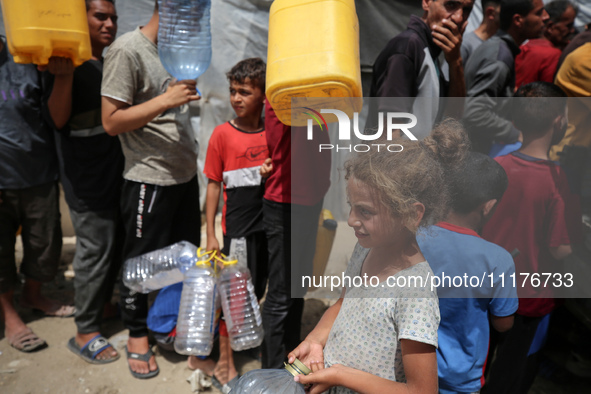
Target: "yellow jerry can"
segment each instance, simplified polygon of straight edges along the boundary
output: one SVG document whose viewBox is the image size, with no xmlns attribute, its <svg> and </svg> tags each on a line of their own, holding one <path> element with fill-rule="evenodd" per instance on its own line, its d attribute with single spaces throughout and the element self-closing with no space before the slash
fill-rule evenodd
<svg viewBox="0 0 591 394">
<path fill-rule="evenodd" d="M 76 67 L 90 59 L 92 54 L 86 12 L 85 1 L 81 0 L 1 0 L 2 9 L 4 20 L 8 49 L 17 63 L 34 63 L 40 65 L 46 65 L 51 56 L 70 57 Z"/>
<path fill-rule="evenodd" d="M 266 85 L 266 95 L 279 120 L 286 125 L 306 126 L 309 116 L 298 110 L 292 114 L 292 98 L 306 97 L 326 98 L 327 108 L 342 110 L 350 116 L 361 110 L 362 96 L 359 50 L 359 29 L 354 0 L 275 0 L 270 8 Z M 336 117 L 331 116 L 329 121 L 336 121 Z M 313 100 L 318 105 L 323 100 Z M 353 101 L 347 98 L 358 98 Z"/>
</svg>

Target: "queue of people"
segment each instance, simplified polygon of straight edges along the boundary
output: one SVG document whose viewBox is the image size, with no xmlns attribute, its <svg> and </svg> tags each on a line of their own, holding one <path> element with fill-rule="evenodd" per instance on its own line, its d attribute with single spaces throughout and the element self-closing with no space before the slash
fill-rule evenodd
<svg viewBox="0 0 591 394">
<path fill-rule="evenodd" d="M 589 39 L 574 39 L 579 48 L 568 48 L 578 7 L 563 0 L 544 5 L 542 0 L 482 0 L 484 20 L 467 41 L 464 31 L 475 0 L 423 0 L 421 17 L 411 16 L 407 29 L 390 41 L 375 61 L 371 95 L 380 98 L 370 112 L 419 112 L 432 126 L 416 140 L 398 139 L 402 152 L 372 151 L 355 155 L 345 163 L 350 226 L 358 239 L 345 274 L 355 276 L 424 278 L 452 273 L 494 272 L 497 278 L 537 271 L 562 262 L 573 254 L 573 245 L 581 242 L 581 210 L 591 216 L 588 172 L 583 164 L 589 161 L 588 110 L 567 106 L 567 97 L 590 96 L 588 79 L 580 77 L 590 45 Z M 66 347 L 89 364 L 104 364 L 119 360 L 120 354 L 101 333 L 102 318 L 124 260 L 185 240 L 199 246 L 201 238 L 197 153 L 189 117 L 189 103 L 200 99 L 195 80 L 175 81 L 158 59 L 158 1 L 148 23 L 116 39 L 117 15 L 114 0 L 85 0 L 93 58 L 75 69 L 69 59 L 53 57 L 45 67 L 14 64 L 3 37 L 0 41 L 0 81 L 4 95 L 0 110 L 4 120 L 0 133 L 0 229 L 0 313 L 9 345 L 25 353 L 40 350 L 48 345 L 22 321 L 14 307 L 16 233 L 21 226 L 24 256 L 20 271 L 25 277 L 20 304 L 54 317 L 74 317 L 77 329 Z M 294 278 L 311 274 L 318 219 L 330 181 L 331 153 L 315 151 L 313 142 L 329 142 L 327 133 L 314 133 L 314 141 L 305 140 L 305 132 L 280 123 L 265 96 L 265 62 L 257 57 L 239 61 L 227 74 L 234 118 L 216 127 L 209 141 L 204 172 L 208 180 L 206 196 L 206 249 L 228 253 L 231 239 L 245 236 L 249 265 L 258 299 L 266 298 L 261 310 L 265 336 L 259 355 L 263 368 L 281 368 L 284 361 L 301 360 L 313 372 L 295 377 L 313 394 L 324 392 L 527 393 L 539 368 L 540 337 L 546 337 L 548 321 L 559 306 L 550 293 L 531 287 L 518 290 L 492 282 L 478 294 L 451 295 L 425 287 L 343 288 L 340 299 L 329 308 L 307 338 L 300 339 L 305 289 L 294 288 Z M 159 375 L 158 363 L 148 338 L 148 296 L 131 290 L 119 282 L 121 316 L 129 335 L 124 354 L 132 377 L 146 379 Z M 63 186 L 76 235 L 74 307 L 43 297 L 41 286 L 55 277 L 61 249 L 58 179 Z M 189 356 L 188 367 L 206 372 L 223 392 L 229 392 L 239 378 L 223 319 L 219 327 L 219 359 Z M 410 99 L 401 107 L 393 107 L 388 97 L 468 97 L 463 115 L 451 120 L 449 107 L 422 108 Z M 559 67 L 534 74 L 527 62 L 542 66 L 545 62 L 529 59 L 538 49 L 556 65 L 563 50 L 570 51 Z M 519 150 L 493 159 L 488 156 L 492 145 L 519 143 Z M 492 97 L 515 97 L 521 100 L 512 111 L 504 111 Z M 224 203 L 222 214 L 223 244 L 214 233 L 220 194 Z M 571 149 L 583 151 L 576 164 L 558 165 Z M 291 166 L 293 156 L 303 165 Z"/>
</svg>

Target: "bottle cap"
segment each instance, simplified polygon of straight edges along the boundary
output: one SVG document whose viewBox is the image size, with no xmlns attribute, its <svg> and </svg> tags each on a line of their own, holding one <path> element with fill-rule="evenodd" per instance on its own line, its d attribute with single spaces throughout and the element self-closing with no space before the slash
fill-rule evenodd
<svg viewBox="0 0 591 394">
<path fill-rule="evenodd" d="M 291 364 L 284 363 L 285 367 L 285 369 L 289 372 L 294 376 L 296 376 L 300 374 L 307 375 L 311 372 L 311 370 L 299 360 L 296 358 L 294 362 Z"/>
</svg>

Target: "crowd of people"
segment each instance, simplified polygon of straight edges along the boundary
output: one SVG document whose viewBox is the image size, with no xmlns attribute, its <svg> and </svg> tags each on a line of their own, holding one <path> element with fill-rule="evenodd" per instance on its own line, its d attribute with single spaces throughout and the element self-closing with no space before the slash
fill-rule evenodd
<svg viewBox="0 0 591 394">
<path fill-rule="evenodd" d="M 353 156 L 344 165 L 350 211 L 348 221 L 358 240 L 345 272 L 348 277 L 412 278 L 494 274 L 486 287 L 461 293 L 424 286 L 343 287 L 341 296 L 304 340 L 300 339 L 305 290 L 294 285 L 294 279 L 311 274 L 319 217 L 330 182 L 331 154 L 313 148 L 330 141 L 327 133 L 314 133 L 310 142 L 304 132 L 280 123 L 265 95 L 265 62 L 258 58 L 240 59 L 228 73 L 229 99 L 236 117 L 216 127 L 208 143 L 204 172 L 207 179 L 205 208 L 206 250 L 228 254 L 232 239 L 245 237 L 249 267 L 257 298 L 261 300 L 264 337 L 259 356 L 263 368 L 279 368 L 298 357 L 313 372 L 295 377 L 312 392 L 526 393 L 534 382 L 553 313 L 562 305 L 548 288 L 509 286 L 501 281 L 521 273 L 551 272 L 573 254 L 573 245 L 583 242 L 583 222 L 591 227 L 590 138 L 585 129 L 591 122 L 588 102 L 579 98 L 591 96 L 588 66 L 591 36 L 587 30 L 575 35 L 576 5 L 566 0 L 481 0 L 484 20 L 473 32 L 463 34 L 475 0 L 422 0 L 423 15 L 410 17 L 407 29 L 390 40 L 374 63 L 369 120 L 384 112 L 410 112 L 431 125 L 411 140 L 397 136 L 401 152 L 373 150 Z M 125 354 L 132 377 L 145 380 L 160 373 L 150 339 L 148 295 L 127 289 L 118 275 L 124 260 L 185 240 L 199 246 L 201 238 L 197 151 L 189 115 L 189 103 L 200 99 L 195 80 L 174 81 L 158 58 L 158 1 L 148 23 L 117 38 L 117 15 L 114 0 L 85 0 L 93 58 L 76 68 L 68 58 L 52 57 L 46 66 L 14 64 L 4 37 L 0 37 L 0 82 L 4 100 L 0 104 L 0 255 L 0 313 L 9 345 L 23 352 L 39 351 L 48 345 L 21 320 L 13 303 L 18 279 L 15 257 L 16 233 L 21 232 L 24 255 L 19 271 L 25 278 L 19 305 L 56 317 L 74 317 L 77 330 L 66 347 L 91 365 L 118 361 L 120 354 L 101 333 L 102 318 L 118 281 L 121 319 L 129 333 Z M 44 297 L 41 286 L 55 278 L 62 244 L 58 182 L 62 184 L 76 236 L 74 306 Z M 223 392 L 228 392 L 239 378 L 223 318 L 219 325 L 219 358 L 188 356 L 188 366 L 208 374 Z M 467 97 L 461 114 L 438 98 Z M 215 221 L 221 195 L 223 243 L 217 238 Z M 428 107 L 415 98 L 434 98 Z M 169 339 L 175 330 L 156 334 Z"/>
</svg>

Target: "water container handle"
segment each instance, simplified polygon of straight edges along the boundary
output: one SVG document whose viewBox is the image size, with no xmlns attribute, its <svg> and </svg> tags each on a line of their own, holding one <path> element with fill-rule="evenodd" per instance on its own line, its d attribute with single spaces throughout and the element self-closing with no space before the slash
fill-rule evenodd
<svg viewBox="0 0 591 394">
<path fill-rule="evenodd" d="M 237 264 L 238 260 L 237 259 L 231 260 L 225 260 L 229 257 L 225 256 L 227 255 L 221 254 L 222 258 L 216 256 L 215 259 L 221 263 L 224 267 L 228 265 L 232 265 Z"/>
<path fill-rule="evenodd" d="M 217 251 L 206 251 L 202 248 L 198 248 L 197 251 L 197 258 L 201 260 L 196 261 L 196 265 L 207 265 L 211 266 L 211 260 L 215 258 L 216 256 Z M 200 259 L 203 257 L 208 255 L 210 256 L 206 259 Z"/>
</svg>

